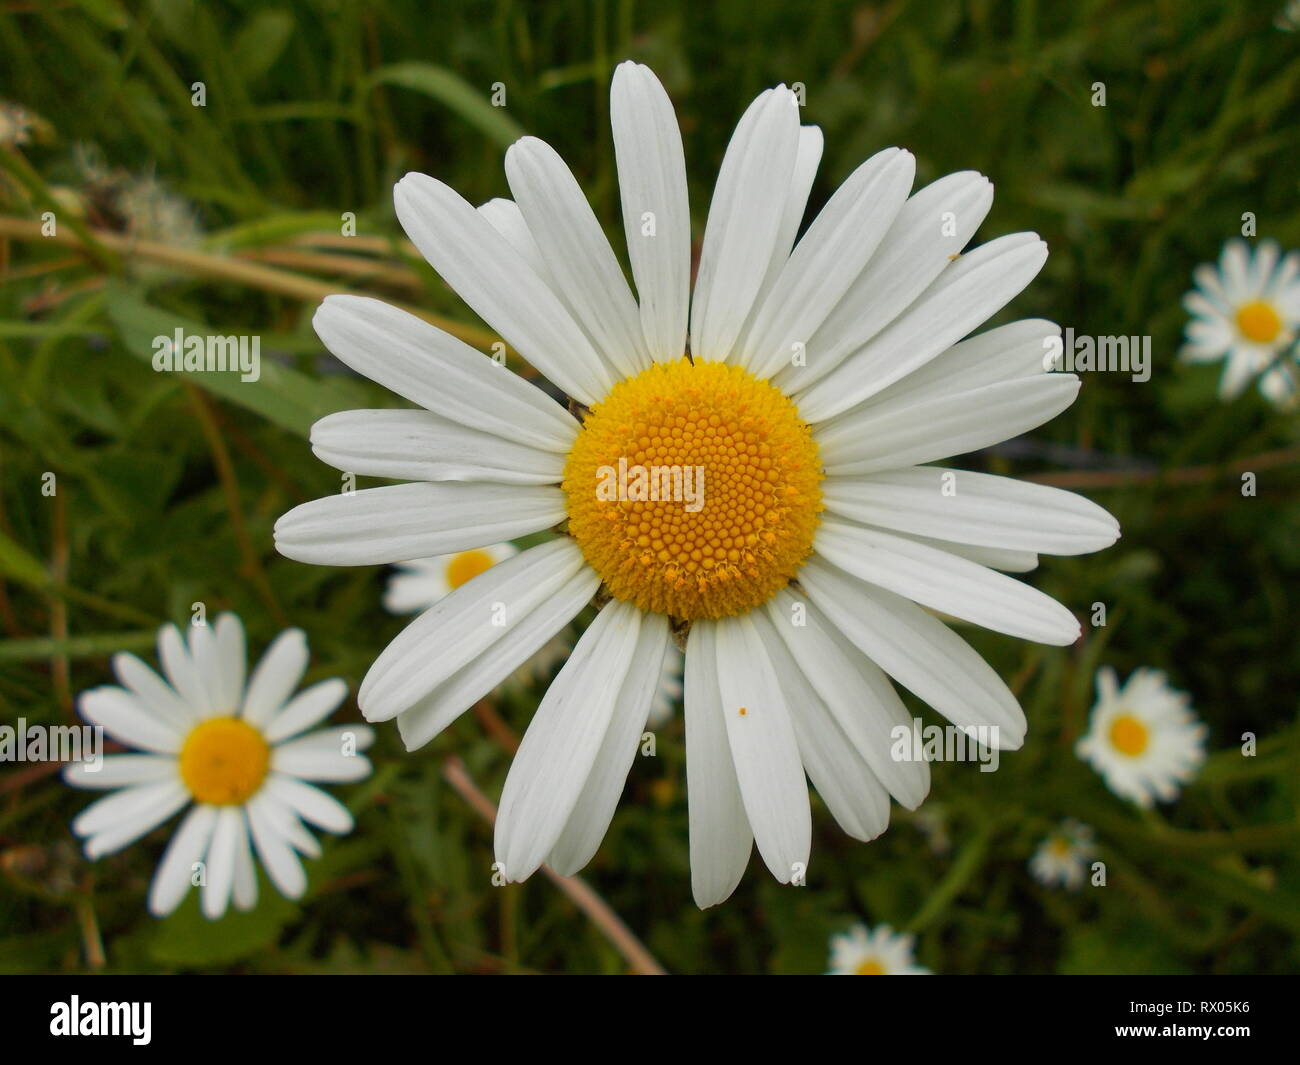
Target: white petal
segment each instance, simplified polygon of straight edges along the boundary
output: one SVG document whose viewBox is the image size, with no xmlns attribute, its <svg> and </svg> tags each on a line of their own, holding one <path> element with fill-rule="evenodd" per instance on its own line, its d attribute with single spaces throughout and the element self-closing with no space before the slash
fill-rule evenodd
<svg viewBox="0 0 1300 1065">
<path fill-rule="evenodd" d="M 790 184 L 770 262 L 749 317 L 752 321 L 755 310 L 762 307 L 786 264 L 794 247 L 824 148 L 824 138 L 821 129 L 814 125 L 800 126 L 797 151 Z"/>
<path fill-rule="evenodd" d="M 409 173 L 397 185 L 393 193 L 398 218 L 409 237 L 447 284 L 533 366 L 568 394 L 589 406 L 601 400 L 614 382 L 609 369 L 560 300 L 488 221 L 450 187 L 424 174 Z"/>
<path fill-rule="evenodd" d="M 985 386 L 1046 373 L 1061 334 L 1060 326 L 1042 319 L 1025 319 L 990 329 L 953 346 L 922 367 L 876 394 L 855 410 L 895 402 L 919 403 L 954 393 L 971 391 Z M 828 427 L 832 422 L 821 423 Z"/>
<path fill-rule="evenodd" d="M 368 759 L 358 753 L 371 745 L 374 737 L 373 729 L 363 725 L 344 725 L 321 731 L 278 745 L 273 749 L 271 767 L 274 771 L 309 781 L 341 783 L 363 779 L 371 773 L 371 765 Z"/>
<path fill-rule="evenodd" d="M 765 613 L 756 610 L 749 615 L 761 636 L 788 705 L 801 759 L 809 777 L 839 825 L 851 836 L 864 841 L 876 838 L 887 828 L 889 817 L 889 796 L 860 752 L 849 739 L 826 707 Z M 787 624 L 789 619 L 781 619 L 777 625 Z"/>
<path fill-rule="evenodd" d="M 240 837 L 245 833 L 243 812 L 240 806 L 224 806 L 219 808 L 216 822 L 206 861 L 205 880 L 201 898 L 202 911 L 211 921 L 220 918 L 226 911 L 234 884 Z"/>
<path fill-rule="evenodd" d="M 562 521 L 567 513 L 564 493 L 556 486 L 525 486 L 470 482 L 416 482 L 343 493 L 303 503 L 280 517 L 275 526 L 276 548 L 284 555 L 297 561 L 326 565 L 363 565 L 398 562 L 477 547 L 543 530 Z"/>
<path fill-rule="evenodd" d="M 263 792 L 252 801 L 259 804 L 259 811 L 283 839 L 292 847 L 308 857 L 320 857 L 321 851 L 319 843 L 306 829 L 296 813 L 288 806 Z"/>
<path fill-rule="evenodd" d="M 264 731 L 264 737 L 268 743 L 277 744 L 312 727 L 332 713 L 346 697 L 348 689 L 347 683 L 337 677 L 318 683 L 298 693 L 271 717 Z"/>
<path fill-rule="evenodd" d="M 891 756 L 893 732 L 899 725 L 911 729 L 912 718 L 887 678 L 837 631 L 816 606 L 799 598 L 788 588 L 770 600 L 765 609 L 774 629 L 845 737 L 883 785 L 904 806 L 915 810 L 927 795 L 931 781 L 927 762 L 899 763 Z M 793 624 L 795 604 L 803 605 L 803 625 Z"/>
<path fill-rule="evenodd" d="M 237 910 L 246 912 L 254 908 L 257 902 L 258 892 L 257 876 L 251 849 L 250 831 L 247 825 L 247 814 L 241 811 L 244 820 L 237 842 L 235 860 L 235 875 L 232 892 L 233 901 Z"/>
<path fill-rule="evenodd" d="M 190 710 L 191 720 L 198 720 L 209 715 L 211 708 L 210 701 L 188 647 L 175 624 L 167 624 L 160 629 L 158 639 L 159 657 L 166 676 L 173 689 L 180 695 Z M 178 717 L 177 724 L 182 724 Z"/>
<path fill-rule="evenodd" d="M 89 836 L 85 848 L 87 857 L 94 860 L 121 849 L 166 821 L 190 801 L 190 796 L 177 778 L 129 787 L 106 797 L 93 804 L 74 820 L 72 828 L 78 835 Z"/>
<path fill-rule="evenodd" d="M 806 870 L 811 843 L 811 816 L 807 787 L 789 709 L 760 637 L 751 620 L 742 616 L 722 619 L 717 623 L 717 663 L 722 712 L 745 810 L 760 853 L 776 880 L 785 884 Z"/>
<path fill-rule="evenodd" d="M 132 692 L 154 715 L 185 729 L 198 721 L 198 717 L 191 706 L 176 691 L 135 655 L 122 652 L 114 655 L 111 662 L 113 670 L 122 686 Z"/>
<path fill-rule="evenodd" d="M 361 475 L 416 481 L 487 481 L 511 484 L 555 484 L 561 481 L 566 457 L 554 451 L 544 451 L 463 426 L 424 410 L 353 410 L 336 413 L 314 423 L 311 432 L 312 449 L 318 458 L 337 469 Z"/>
<path fill-rule="evenodd" d="M 567 452 L 580 428 L 573 417 L 540 389 L 481 352 L 412 315 L 372 298 L 348 295 L 329 296 L 316 311 L 312 325 L 330 351 L 353 370 L 426 409 L 457 423 L 544 450 Z"/>
<path fill-rule="evenodd" d="M 363 680 L 358 696 L 359 706 L 368 721 L 388 720 L 410 707 L 495 644 L 586 566 L 580 548 L 569 538 L 561 537 L 530 549 L 493 566 L 434 604 L 401 632 L 378 657 Z"/>
<path fill-rule="evenodd" d="M 540 251 L 518 205 L 512 200 L 504 198 L 495 198 L 480 205 L 476 210 L 495 228 L 534 271 L 550 285 L 551 281 Z"/>
<path fill-rule="evenodd" d="M 799 118 L 796 96 L 783 86 L 760 94 L 739 121 L 721 164 L 701 249 L 690 322 L 691 350 L 694 358 L 715 361 L 727 358 L 746 320 L 770 264 L 777 241 L 788 195 L 799 142 Z"/>
<path fill-rule="evenodd" d="M 885 590 L 861 582 L 814 559 L 800 569 L 799 583 L 832 624 L 875 664 L 959 727 L 997 726 L 997 747 L 1016 750 L 1022 743 L 1027 725 L 1022 709 L 997 674 L 966 642 L 916 604 Z"/>
<path fill-rule="evenodd" d="M 507 614 L 510 626 L 497 630 L 491 645 L 397 717 L 399 732 L 408 751 L 425 745 L 476 702 L 485 696 L 534 656 L 584 608 L 598 590 L 601 578 L 584 563 L 556 590 L 526 613 Z"/>
<path fill-rule="evenodd" d="M 694 901 L 702 909 L 721 903 L 731 895 L 746 869 L 754 840 L 746 814 L 723 718 L 716 647 L 717 627 L 714 621 L 698 620 L 693 623 L 688 638 L 684 678 L 690 863 Z"/>
<path fill-rule="evenodd" d="M 640 629 L 640 611 L 629 604 L 611 599 L 588 628 L 544 696 L 524 736 L 504 783 L 495 831 L 494 851 L 508 881 L 522 881 L 533 873 L 556 844 L 589 777 L 614 714 L 616 700 L 631 667 Z M 638 726 L 645 721 L 645 711 L 642 707 Z"/>
<path fill-rule="evenodd" d="M 307 642 L 301 629 L 284 630 L 270 645 L 252 674 L 244 698 L 242 718 L 250 724 L 260 726 L 271 720 L 291 696 L 306 670 L 309 658 Z"/>
<path fill-rule="evenodd" d="M 630 261 L 639 299 L 639 313 L 648 352 L 656 361 L 670 361 L 681 357 L 685 349 L 691 263 L 690 220 L 685 163 L 681 137 L 671 100 L 649 67 L 627 61 L 616 67 L 611 86 L 611 117 L 623 219 Z M 654 236 L 645 234 L 645 214 L 653 214 Z"/>
<path fill-rule="evenodd" d="M 802 391 L 820 379 L 904 312 L 965 247 L 987 214 L 993 199 L 993 187 L 986 177 L 967 170 L 945 176 L 920 190 L 904 204 L 873 257 L 809 341 L 807 366 L 785 368 L 774 381 L 787 395 Z"/>
<path fill-rule="evenodd" d="M 337 799 L 316 787 L 291 777 L 273 772 L 267 776 L 264 788 L 268 797 L 286 806 L 304 820 L 334 834 L 342 834 L 350 831 L 355 823 L 351 813 Z"/>
<path fill-rule="evenodd" d="M 246 637 L 242 622 L 234 613 L 224 612 L 216 618 L 215 632 L 220 671 L 223 682 L 223 695 L 222 706 L 232 714 L 242 703 L 247 665 Z"/>
<path fill-rule="evenodd" d="M 850 478 L 827 478 L 821 486 L 827 510 L 862 523 L 943 540 L 1044 554 L 1075 555 L 1098 551 L 1113 544 L 1119 537 L 1119 524 L 1105 510 L 1081 496 L 1055 488 L 999 476 L 927 466 L 921 466 Z"/>
<path fill-rule="evenodd" d="M 1081 382 L 1075 375 L 1054 373 L 1027 377 L 914 403 L 907 398 L 863 406 L 813 431 L 828 476 L 856 476 L 921 464 L 968 453 L 1014 437 L 1047 422 L 1069 407 L 1077 396 Z"/>
<path fill-rule="evenodd" d="M 547 279 L 599 353 L 612 364 L 619 376 L 632 376 L 649 364 L 638 308 L 607 238 L 576 179 L 555 150 L 537 137 L 524 137 L 511 146 L 506 155 L 505 168 L 510 187 L 547 265 Z"/>
<path fill-rule="evenodd" d="M 1039 556 L 1031 552 L 958 543 L 954 541 L 922 536 L 912 533 L 889 530 L 900 536 L 912 541 L 945 551 L 987 567 L 1009 573 L 1025 573 L 1034 571 L 1039 565 Z"/>
<path fill-rule="evenodd" d="M 260 793 L 247 806 L 247 815 L 256 852 L 277 890 L 285 897 L 291 899 L 301 898 L 307 887 L 306 876 L 299 859 L 278 829 L 270 812 L 274 802 Z"/>
<path fill-rule="evenodd" d="M 195 864 L 202 861 L 207 851 L 217 819 L 217 807 L 209 805 L 196 805 L 184 819 L 171 841 L 156 871 L 151 885 L 148 904 L 150 912 L 157 917 L 167 916 L 176 908 L 190 887 Z"/>
<path fill-rule="evenodd" d="M 110 736 L 129 746 L 165 754 L 176 754 L 183 743 L 183 732 L 175 723 L 163 720 L 145 710 L 138 699 L 123 689 L 112 686 L 104 686 L 81 693 L 78 706 L 82 717 L 93 724 L 102 726 Z"/>
<path fill-rule="evenodd" d="M 876 249 L 906 199 L 915 171 L 915 159 L 910 153 L 891 147 L 863 162 L 837 190 L 798 243 L 754 317 L 733 360 L 763 379 L 791 363 L 797 345 L 805 347 Z"/>
<path fill-rule="evenodd" d="M 204 694 L 204 708 L 199 717 L 208 718 L 232 713 L 237 706 L 237 699 L 231 698 L 228 691 L 215 635 L 210 625 L 191 623 L 188 629 L 188 643 L 196 675 Z"/>
<path fill-rule="evenodd" d="M 819 381 L 796 396 L 802 417 L 814 424 L 843 412 L 927 363 L 1005 306 L 1036 276 L 1047 258 L 1047 246 L 1034 233 L 1017 233 L 989 241 L 950 265 L 896 320 L 845 359 Z"/>
<path fill-rule="evenodd" d="M 104 756 L 96 768 L 94 763 L 83 761 L 67 764 L 62 771 L 64 781 L 72 786 L 91 789 L 106 789 L 154 782 L 176 777 L 178 770 L 177 761 L 174 757 L 154 755 L 115 754 Z"/>
<path fill-rule="evenodd" d="M 629 670 L 615 697 L 612 716 L 588 777 L 560 836 L 547 859 L 548 864 L 561 875 L 572 875 L 585 866 L 597 850 L 609 827 L 631 766 L 638 752 L 638 746 L 657 687 L 670 634 L 667 616 L 658 614 L 640 614 L 638 638 Z M 635 612 L 635 608 L 620 603 L 621 608 Z"/>
<path fill-rule="evenodd" d="M 817 554 L 853 576 L 945 613 L 1012 636 L 1054 645 L 1070 645 L 1082 634 L 1078 621 L 1065 607 L 1031 586 L 942 550 L 887 533 L 841 521 L 827 520 L 819 524 L 813 544 Z"/>
</svg>

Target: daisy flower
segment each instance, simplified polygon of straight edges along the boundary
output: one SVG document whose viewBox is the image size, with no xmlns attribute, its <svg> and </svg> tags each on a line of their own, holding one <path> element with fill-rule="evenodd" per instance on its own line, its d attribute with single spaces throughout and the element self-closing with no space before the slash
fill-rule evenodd
<svg viewBox="0 0 1300 1065">
<path fill-rule="evenodd" d="M 725 900 L 742 876 L 754 844 L 778 881 L 803 880 L 812 835 L 806 773 L 846 832 L 867 841 L 886 829 L 890 796 L 914 809 L 928 792 L 928 766 L 890 758 L 890 729 L 911 721 L 889 675 L 958 725 L 995 728 L 1002 748 L 1018 748 L 1027 726 L 1014 695 L 974 650 L 926 608 L 1018 637 L 1064 646 L 1081 633 L 1070 610 L 1002 572 L 1032 570 L 1040 553 L 1083 554 L 1114 543 L 1119 527 L 1102 508 L 1062 490 L 924 464 L 973 451 L 1041 425 L 1069 406 L 1080 387 L 1075 375 L 1043 371 L 1044 342 L 1061 330 L 1041 319 L 1016 322 L 961 340 L 1014 297 L 1041 269 L 1047 249 L 1034 233 L 1013 234 L 960 254 L 991 207 L 992 185 L 976 172 L 953 173 L 913 193 L 914 157 L 894 147 L 874 155 L 853 172 L 799 237 L 823 142 L 784 85 L 762 92 L 741 118 L 722 161 L 691 286 L 691 222 L 682 142 L 670 98 L 648 68 L 624 62 L 613 75 L 611 113 L 626 243 L 636 295 L 574 176 L 548 144 L 527 136 L 508 149 L 504 167 L 513 197 L 475 208 L 435 177 L 409 173 L 394 189 L 399 222 L 436 271 L 517 352 L 570 397 L 569 408 L 446 333 L 372 298 L 329 296 L 313 318 L 320 339 L 343 362 L 423 408 L 332 414 L 313 427 L 313 446 L 348 471 L 409 482 L 308 502 L 278 520 L 275 541 L 284 556 L 319 565 L 373 565 L 450 552 L 550 529 L 561 534 L 493 567 L 426 610 L 377 657 L 358 694 L 368 721 L 394 720 L 410 749 L 427 743 L 596 598 L 600 608 L 542 700 L 507 775 L 495 832 L 496 856 L 507 879 L 523 880 L 544 863 L 570 874 L 590 860 L 608 827 L 650 708 L 668 641 L 685 634 L 685 723 L 693 895 L 701 907 Z"/>
<path fill-rule="evenodd" d="M 1029 866 L 1033 877 L 1047 886 L 1059 885 L 1074 892 L 1082 885 L 1096 851 L 1094 833 L 1091 827 L 1073 819 L 1067 819 L 1044 839 L 1030 860 Z"/>
<path fill-rule="evenodd" d="M 399 572 L 389 580 L 383 600 L 384 607 L 392 614 L 406 614 L 422 611 L 494 565 L 516 555 L 517 549 L 508 542 L 438 556 L 401 562 L 395 567 Z"/>
<path fill-rule="evenodd" d="M 1076 754 L 1102 775 L 1111 791 L 1147 809 L 1157 800 L 1172 801 L 1182 786 L 1193 778 L 1204 760 L 1208 729 L 1191 712 L 1189 696 L 1170 687 L 1163 672 L 1143 667 L 1135 670 L 1121 690 L 1114 669 L 1102 666 L 1097 673 L 1098 701 L 1092 710 L 1088 732 L 1076 742 Z"/>
<path fill-rule="evenodd" d="M 64 780 L 77 788 L 116 790 L 87 807 L 72 823 L 73 832 L 85 839 L 85 854 L 92 860 L 119 851 L 189 806 L 153 878 L 148 907 L 158 917 L 174 911 L 193 883 L 202 883 L 202 910 L 211 920 L 223 916 L 231 899 L 238 910 L 251 910 L 257 898 L 256 852 L 276 888 L 287 898 L 300 898 L 307 884 L 298 853 L 317 858 L 321 849 L 303 822 L 337 834 L 351 831 L 352 814 L 334 798 L 308 782 L 352 782 L 368 776 L 371 766 L 362 752 L 373 740 L 373 729 L 361 724 L 307 732 L 335 710 L 348 692 L 343 680 L 329 679 L 294 694 L 308 663 L 307 641 L 299 629 L 286 630 L 272 643 L 246 683 L 245 633 L 239 618 L 226 612 L 211 626 L 190 626 L 188 643 L 174 624 L 161 628 L 158 643 L 163 678 L 132 654 L 118 653 L 111 663 L 121 686 L 102 686 L 80 695 L 80 715 L 138 753 L 106 755 L 97 771 L 82 762 L 65 767 Z"/>
<path fill-rule="evenodd" d="M 1242 239 L 1232 239 L 1224 245 L 1217 267 L 1202 263 L 1193 273 L 1197 288 L 1185 296 L 1184 305 L 1193 316 L 1186 329 L 1186 343 L 1179 354 L 1189 363 L 1225 362 L 1218 392 L 1224 401 L 1236 397 L 1256 377 L 1260 391 L 1276 405 L 1293 404 L 1296 392 L 1296 356 L 1281 354 L 1296 341 L 1296 328 L 1300 321 L 1300 251 L 1281 256 L 1276 242 L 1264 240 L 1253 253 Z"/>
<path fill-rule="evenodd" d="M 930 975 L 930 971 L 915 964 L 913 935 L 896 933 L 887 923 L 869 931 L 864 925 L 856 925 L 846 933 L 831 936 L 831 968 L 827 975 Z"/>
</svg>

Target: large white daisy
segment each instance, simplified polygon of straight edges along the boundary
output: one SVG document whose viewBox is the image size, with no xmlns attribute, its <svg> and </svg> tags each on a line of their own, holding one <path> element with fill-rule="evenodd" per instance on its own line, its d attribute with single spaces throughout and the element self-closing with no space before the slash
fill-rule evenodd
<svg viewBox="0 0 1300 1065">
<path fill-rule="evenodd" d="M 1168 802 L 1176 798 L 1180 788 L 1195 776 L 1206 756 L 1207 726 L 1198 721 L 1190 707 L 1190 696 L 1171 687 L 1164 672 L 1144 667 L 1135 670 L 1121 689 L 1115 669 L 1103 665 L 1096 674 L 1098 698 L 1091 712 L 1088 732 L 1076 742 L 1076 753 L 1102 775 L 1111 792 L 1149 809 L 1156 799 Z"/>
<path fill-rule="evenodd" d="M 893 147 L 853 171 L 800 238 L 798 234 L 823 143 L 785 86 L 764 91 L 742 116 L 721 164 L 692 291 L 690 218 L 682 143 L 670 98 L 647 67 L 625 62 L 614 75 L 610 110 L 633 289 L 573 175 L 549 145 L 527 136 L 509 149 L 504 166 L 513 197 L 475 208 L 436 178 L 409 173 L 394 190 L 403 228 L 444 280 L 523 357 L 571 397 L 570 409 L 441 330 L 371 298 L 330 296 L 313 319 L 321 339 L 340 360 L 423 408 L 334 414 L 313 429 L 316 451 L 347 471 L 412 482 L 305 503 L 277 522 L 276 543 L 286 557 L 330 566 L 393 563 L 552 529 L 562 535 L 494 566 L 423 613 L 376 659 L 358 695 L 369 721 L 395 720 L 409 748 L 427 743 L 598 596 L 599 611 L 541 702 L 504 784 L 495 852 L 509 880 L 525 879 L 545 861 L 566 874 L 583 867 L 602 841 L 635 754 L 671 631 L 686 632 L 685 721 L 693 896 L 702 907 L 725 900 L 740 879 L 754 843 L 777 880 L 801 879 L 812 832 L 805 771 L 845 831 L 867 841 L 886 829 L 890 796 L 913 809 L 928 792 L 928 765 L 890 759 L 890 728 L 911 720 L 888 675 L 959 725 L 996 727 L 1002 748 L 1022 744 L 1026 720 L 1012 693 L 970 646 L 925 608 L 1028 640 L 1069 645 L 1081 630 L 1068 609 L 1000 571 L 1030 571 L 1041 553 L 1080 554 L 1112 544 L 1119 527 L 1101 507 L 1057 489 L 922 464 L 976 450 L 1041 425 L 1073 402 L 1080 380 L 1043 370 L 1044 340 L 1060 333 L 1049 321 L 1020 321 L 962 340 L 1032 280 L 1047 255 L 1034 233 L 1008 235 L 961 255 L 993 200 L 989 180 L 971 171 L 948 175 L 912 194 L 914 157 Z M 702 470 L 703 503 L 608 496 L 609 471 L 640 468 Z"/>
<path fill-rule="evenodd" d="M 1219 390 L 1222 399 L 1230 399 L 1241 393 L 1257 377 L 1259 390 L 1273 403 L 1287 406 L 1296 400 L 1297 356 L 1282 354 L 1295 343 L 1300 322 L 1300 251 L 1282 256 L 1275 241 L 1263 241 L 1253 252 L 1242 239 L 1233 239 L 1224 244 L 1218 265 L 1202 264 L 1193 273 L 1198 287 L 1185 296 L 1184 305 L 1193 316 L 1186 329 L 1186 342 L 1180 353 L 1183 360 L 1193 363 L 1224 361 Z"/>
<path fill-rule="evenodd" d="M 201 910 L 212 920 L 224 914 L 232 898 L 236 909 L 250 910 L 258 899 L 254 849 L 276 888 L 289 899 L 301 897 L 307 881 L 298 854 L 319 857 L 320 847 L 303 822 L 334 833 L 349 832 L 354 821 L 348 810 L 329 794 L 307 782 L 347 782 L 365 778 L 372 767 L 362 752 L 374 741 L 371 727 L 355 724 L 307 732 L 333 712 L 348 692 L 342 679 L 324 680 L 294 695 L 308 663 L 307 643 L 301 630 L 288 629 L 273 642 L 246 683 L 245 633 L 238 618 L 227 612 L 212 626 L 190 626 L 188 642 L 173 624 L 160 629 L 158 647 L 165 680 L 134 655 L 120 652 L 111 663 L 121 686 L 102 686 L 80 695 L 81 716 L 138 753 L 107 755 L 98 769 L 86 761 L 66 767 L 63 779 L 79 788 L 117 790 L 87 807 L 71 824 L 92 860 L 120 850 L 189 806 L 154 876 L 149 896 L 149 909 L 160 917 L 176 909 L 192 884 L 202 884 Z"/>
</svg>

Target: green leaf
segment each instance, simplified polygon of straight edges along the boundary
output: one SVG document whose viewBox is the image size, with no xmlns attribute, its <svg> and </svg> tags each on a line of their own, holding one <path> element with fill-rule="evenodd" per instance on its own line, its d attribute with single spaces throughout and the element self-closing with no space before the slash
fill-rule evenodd
<svg viewBox="0 0 1300 1065">
<path fill-rule="evenodd" d="M 43 564 L 2 532 L 0 532 L 0 575 L 34 588 L 42 588 L 50 584 L 50 578 Z"/>
<path fill-rule="evenodd" d="M 299 917 L 299 907 L 280 895 L 260 876 L 258 904 L 246 914 L 230 909 L 220 920 L 210 921 L 200 911 L 199 890 L 192 890 L 179 908 L 160 922 L 148 948 L 149 955 L 159 964 L 182 967 L 204 967 L 228 964 L 244 959 L 275 944 L 284 927 Z"/>
<path fill-rule="evenodd" d="M 368 91 L 381 84 L 400 86 L 419 92 L 440 102 L 501 147 L 506 148 L 526 134 L 524 130 L 500 108 L 493 107 L 486 96 L 454 72 L 444 67 L 424 62 L 407 62 L 384 66 L 373 72 L 367 84 Z"/>
<path fill-rule="evenodd" d="M 108 633 L 75 636 L 60 640 L 50 637 L 5 640 L 0 642 L 0 662 L 34 660 L 46 660 L 56 655 L 65 656 L 71 659 L 112 655 L 120 651 L 142 651 L 152 647 L 157 635 L 152 629 L 130 632 Z"/>
<path fill-rule="evenodd" d="M 306 438 L 313 423 L 328 413 L 367 406 L 365 389 L 355 381 L 339 378 L 319 380 L 278 364 L 262 352 L 259 379 L 245 382 L 237 371 L 202 371 L 175 373 L 178 380 L 188 381 L 217 396 L 256 413 L 276 425 Z M 129 288 L 111 284 L 106 298 L 108 313 L 129 353 L 146 363 L 152 363 L 155 337 L 172 336 L 178 327 L 189 337 L 225 332 L 146 303 Z"/>
<path fill-rule="evenodd" d="M 271 69 L 279 60 L 294 30 L 294 18 L 282 10 L 264 9 L 256 12 L 241 28 L 234 40 L 232 55 L 245 82 L 250 84 Z"/>
</svg>

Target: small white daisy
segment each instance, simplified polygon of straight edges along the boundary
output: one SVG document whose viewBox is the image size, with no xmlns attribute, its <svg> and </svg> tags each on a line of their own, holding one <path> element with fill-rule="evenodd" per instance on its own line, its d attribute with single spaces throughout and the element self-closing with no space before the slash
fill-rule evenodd
<svg viewBox="0 0 1300 1065">
<path fill-rule="evenodd" d="M 1282 353 L 1295 342 L 1300 318 L 1300 251 L 1281 256 L 1276 242 L 1263 240 L 1253 253 L 1245 242 L 1237 237 L 1224 245 L 1218 265 L 1202 264 L 1193 273 L 1198 287 L 1184 297 L 1184 306 L 1194 316 L 1186 328 L 1186 342 L 1179 355 L 1189 363 L 1225 361 L 1218 392 L 1223 400 L 1232 399 L 1257 377 L 1260 390 L 1273 404 L 1288 405 L 1295 401 L 1297 377 L 1295 353 L 1282 358 Z"/>
<path fill-rule="evenodd" d="M 1065 646 L 1081 632 L 1069 609 L 1005 573 L 1033 570 L 1040 554 L 1088 554 L 1116 541 L 1119 526 L 1102 508 L 1060 489 L 930 465 L 1039 427 L 1073 403 L 1080 379 L 1043 370 L 1044 340 L 1061 332 L 1046 320 L 1019 321 L 969 336 L 1029 284 L 1047 258 L 1035 233 L 1011 234 L 962 253 L 992 206 L 992 184 L 976 172 L 952 173 L 913 193 L 914 157 L 891 147 L 862 162 L 799 235 L 823 144 L 819 129 L 801 125 L 797 97 L 784 85 L 762 92 L 741 118 L 721 165 L 691 285 L 692 241 L 683 145 L 670 97 L 647 67 L 624 62 L 613 75 L 610 116 L 633 289 L 575 177 L 548 144 L 527 136 L 508 149 L 504 168 L 514 198 L 474 207 L 436 178 L 408 173 L 394 190 L 400 224 L 447 284 L 520 355 L 571 399 L 568 407 L 443 331 L 372 298 L 332 295 L 314 315 L 315 330 L 339 360 L 423 408 L 341 412 L 313 426 L 312 447 L 339 469 L 407 482 L 309 502 L 276 522 L 276 547 L 289 558 L 322 565 L 388 564 L 551 530 L 563 533 L 489 569 L 424 612 L 376 659 L 358 695 L 368 721 L 394 720 L 409 749 L 425 745 L 575 618 L 599 593 L 602 605 L 543 698 L 505 780 L 494 838 L 506 879 L 524 880 L 543 863 L 572 874 L 593 856 L 611 820 L 645 725 L 673 630 L 687 635 L 684 685 L 692 888 L 699 906 L 721 903 L 740 881 L 754 847 L 781 883 L 805 873 L 811 844 L 810 779 L 843 829 L 866 841 L 886 830 L 891 797 L 914 809 L 929 790 L 929 765 L 890 758 L 891 729 L 912 719 L 887 675 L 959 725 L 989 728 L 1005 750 L 1021 746 L 1027 723 L 1014 695 L 977 653 L 930 610 L 1021 638 Z M 699 474 L 696 498 L 608 492 L 616 469 Z"/>
<path fill-rule="evenodd" d="M 671 718 L 676 707 L 682 698 L 683 687 L 684 656 L 674 641 L 669 641 L 665 651 L 664 659 L 655 693 L 645 727 L 652 731 L 665 725 Z"/>
<path fill-rule="evenodd" d="M 370 761 L 360 753 L 373 741 L 373 730 L 367 725 L 347 725 L 306 733 L 335 710 L 348 692 L 343 680 L 329 679 L 294 694 L 308 663 L 308 646 L 301 630 L 285 630 L 270 646 L 247 682 L 245 636 L 240 619 L 226 612 L 211 626 L 190 626 L 188 643 L 174 624 L 160 629 L 158 647 L 165 680 L 133 654 L 118 653 L 111 663 L 121 686 L 103 686 L 83 693 L 78 702 L 81 716 L 121 743 L 144 753 L 105 755 L 97 772 L 85 761 L 65 767 L 64 780 L 81 789 L 121 789 L 91 804 L 72 821 L 73 832 L 85 838 L 85 854 L 92 860 L 117 852 L 189 806 L 153 878 L 148 908 L 159 917 L 174 911 L 194 882 L 202 884 L 202 911 L 213 920 L 224 914 L 231 899 L 238 910 L 252 909 L 258 897 L 254 850 L 280 893 L 298 899 L 307 886 L 298 853 L 317 858 L 321 849 L 303 822 L 334 833 L 348 833 L 354 820 L 342 803 L 306 781 L 339 783 L 359 780 L 370 774 Z"/>
<path fill-rule="evenodd" d="M 1189 696 L 1170 687 L 1163 672 L 1145 667 L 1135 670 L 1121 690 L 1114 669 L 1102 666 L 1097 673 L 1098 700 L 1091 713 L 1089 730 L 1076 744 L 1076 753 L 1102 775 L 1111 791 L 1149 809 L 1155 800 L 1172 801 L 1182 786 L 1192 780 L 1206 757 L 1207 726 L 1198 721 L 1191 710 Z"/>
<path fill-rule="evenodd" d="M 1044 839 L 1030 860 L 1029 867 L 1034 877 L 1047 886 L 1060 885 L 1071 891 L 1078 889 L 1083 883 L 1096 852 L 1093 828 L 1074 819 L 1067 819 Z"/>
<path fill-rule="evenodd" d="M 392 614 L 407 614 L 422 611 L 496 564 L 517 554 L 517 550 L 511 543 L 499 543 L 480 548 L 473 548 L 449 554 L 400 562 L 395 567 L 399 572 L 390 578 L 383 600 L 384 606 Z"/>
<path fill-rule="evenodd" d="M 896 932 L 886 923 L 869 931 L 864 925 L 856 925 L 846 933 L 831 936 L 831 968 L 827 975 L 930 975 L 930 970 L 915 964 L 914 949 L 914 936 Z"/>
</svg>

